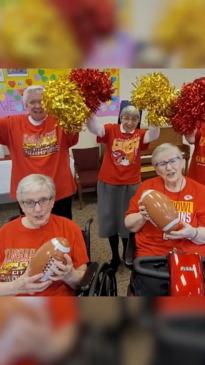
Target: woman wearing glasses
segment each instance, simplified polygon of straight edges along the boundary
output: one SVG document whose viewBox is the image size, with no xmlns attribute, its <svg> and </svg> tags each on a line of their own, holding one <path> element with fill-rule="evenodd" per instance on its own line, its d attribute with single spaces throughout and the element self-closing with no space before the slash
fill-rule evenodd
<svg viewBox="0 0 205 365">
<path fill-rule="evenodd" d="M 152 163 L 156 170 L 158 177 L 152 178 L 143 182 L 130 202 L 128 210 L 126 214 L 125 223 L 126 227 L 132 232 L 136 232 L 135 237 L 137 244 L 135 256 L 166 256 L 173 247 L 181 247 L 185 252 L 192 253 L 198 252 L 200 255 L 205 256 L 205 204 L 204 206 L 205 187 L 197 182 L 187 177 L 183 176 L 184 161 L 180 149 L 176 146 L 169 143 L 163 143 L 154 150 L 152 157 Z M 184 226 L 183 229 L 165 234 L 151 223 L 149 216 L 144 206 L 141 204 L 140 199 L 143 192 L 149 189 L 153 189 L 161 192 L 168 196 L 174 203 L 179 215 L 180 219 Z M 136 275 L 136 292 L 140 295 L 159 295 L 163 293 L 160 288 L 159 279 L 152 279 Z M 165 294 L 167 289 L 165 288 Z"/>
<path fill-rule="evenodd" d="M 31 294 L 48 296 L 57 295 L 55 296 L 74 295 L 74 291 L 77 287 L 86 270 L 86 264 L 88 260 L 85 244 L 80 228 L 73 222 L 64 217 L 53 215 L 51 213 L 55 200 L 55 187 L 51 178 L 45 175 L 35 174 L 27 176 L 20 181 L 17 188 L 17 199 L 25 215 L 14 220 L 6 224 L 0 228 L 0 295 L 13 295 L 22 294 L 27 295 Z M 53 271 L 54 276 L 43 282 L 37 282 L 43 276 L 40 274 L 29 277 L 26 270 L 30 260 L 34 253 L 41 245 L 55 237 L 63 237 L 67 239 L 71 249 L 69 254 L 64 254 L 66 265 L 57 261 Z"/>
</svg>

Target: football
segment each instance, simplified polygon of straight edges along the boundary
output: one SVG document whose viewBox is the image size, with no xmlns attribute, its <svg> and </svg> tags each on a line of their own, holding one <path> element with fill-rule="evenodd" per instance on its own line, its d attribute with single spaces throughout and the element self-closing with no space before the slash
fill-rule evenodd
<svg viewBox="0 0 205 365">
<path fill-rule="evenodd" d="M 42 282 L 48 280 L 51 275 L 52 275 L 52 271 L 51 268 L 55 265 L 54 260 L 62 261 L 65 265 L 66 261 L 63 254 L 67 254 L 71 251 L 68 240 L 65 238 L 57 237 L 51 239 L 46 242 L 39 248 L 31 259 L 30 264 L 29 262 L 28 275 L 31 276 L 36 275 L 40 273 L 44 273 L 44 276 L 38 281 Z"/>
<path fill-rule="evenodd" d="M 175 208 L 173 202 L 164 194 L 158 191 L 149 189 L 145 191 L 142 195 L 140 201 L 145 207 L 151 219 L 158 228 L 165 232 L 169 232 L 173 230 L 179 230 L 182 226 L 178 213 Z"/>
</svg>

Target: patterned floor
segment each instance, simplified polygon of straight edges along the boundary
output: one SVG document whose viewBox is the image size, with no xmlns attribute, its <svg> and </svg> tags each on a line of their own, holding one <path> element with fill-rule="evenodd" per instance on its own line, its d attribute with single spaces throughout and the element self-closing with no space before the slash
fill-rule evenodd
<svg viewBox="0 0 205 365">
<path fill-rule="evenodd" d="M 88 193 L 84 195 L 84 203 L 83 208 L 84 209 L 80 210 L 80 206 L 77 198 L 74 199 L 73 204 L 73 218 L 76 223 L 83 229 L 85 223 L 87 219 L 91 217 L 93 218 L 93 222 L 91 226 L 91 260 L 99 262 L 105 262 L 110 260 L 110 253 L 108 241 L 106 239 L 102 239 L 98 237 L 98 227 L 96 213 L 96 193 Z M 130 274 L 128 269 L 122 264 L 119 268 L 117 273 L 118 293 L 119 296 L 126 296 L 129 279 Z M 18 209 L 16 203 L 12 203 L 8 204 L 0 204 L 0 226 L 6 222 L 9 218 L 18 214 Z"/>
</svg>

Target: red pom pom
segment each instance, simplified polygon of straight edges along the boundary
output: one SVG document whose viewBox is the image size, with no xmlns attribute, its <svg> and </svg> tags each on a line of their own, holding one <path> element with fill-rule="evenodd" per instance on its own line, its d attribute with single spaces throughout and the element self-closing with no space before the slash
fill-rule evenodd
<svg viewBox="0 0 205 365">
<path fill-rule="evenodd" d="M 191 134 L 197 126 L 197 125 L 203 117 L 205 113 L 205 76 L 195 80 L 191 83 L 185 84 L 182 88 L 180 93 L 178 97 L 174 103 L 174 111 L 175 109 L 174 115 L 171 119 L 172 126 L 178 133 L 183 134 Z"/>
<path fill-rule="evenodd" d="M 81 93 L 85 98 L 86 104 L 91 110 L 94 114 L 100 106 L 101 103 L 110 100 L 114 91 L 112 85 L 112 81 L 109 73 L 101 71 L 97 69 L 73 69 L 70 74 L 69 77 L 70 80 L 76 83 L 79 88 Z"/>
</svg>

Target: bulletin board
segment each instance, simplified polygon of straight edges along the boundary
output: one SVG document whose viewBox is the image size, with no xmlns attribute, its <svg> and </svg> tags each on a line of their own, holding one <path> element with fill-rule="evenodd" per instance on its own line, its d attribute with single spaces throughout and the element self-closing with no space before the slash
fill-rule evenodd
<svg viewBox="0 0 205 365">
<path fill-rule="evenodd" d="M 58 76 L 65 73 L 69 71 L 69 69 L 63 69 L 40 68 L 36 69 L 0 69 L 0 118 L 8 115 L 12 115 L 25 113 L 24 107 L 22 102 L 22 98 L 23 90 L 27 87 L 33 85 L 44 85 L 50 80 L 56 80 Z M 103 103 L 97 113 L 98 116 L 109 116 L 118 115 L 119 109 L 119 69 L 105 69 L 110 72 L 113 84 L 115 91 L 112 97 L 112 100 L 106 103 Z"/>
</svg>

